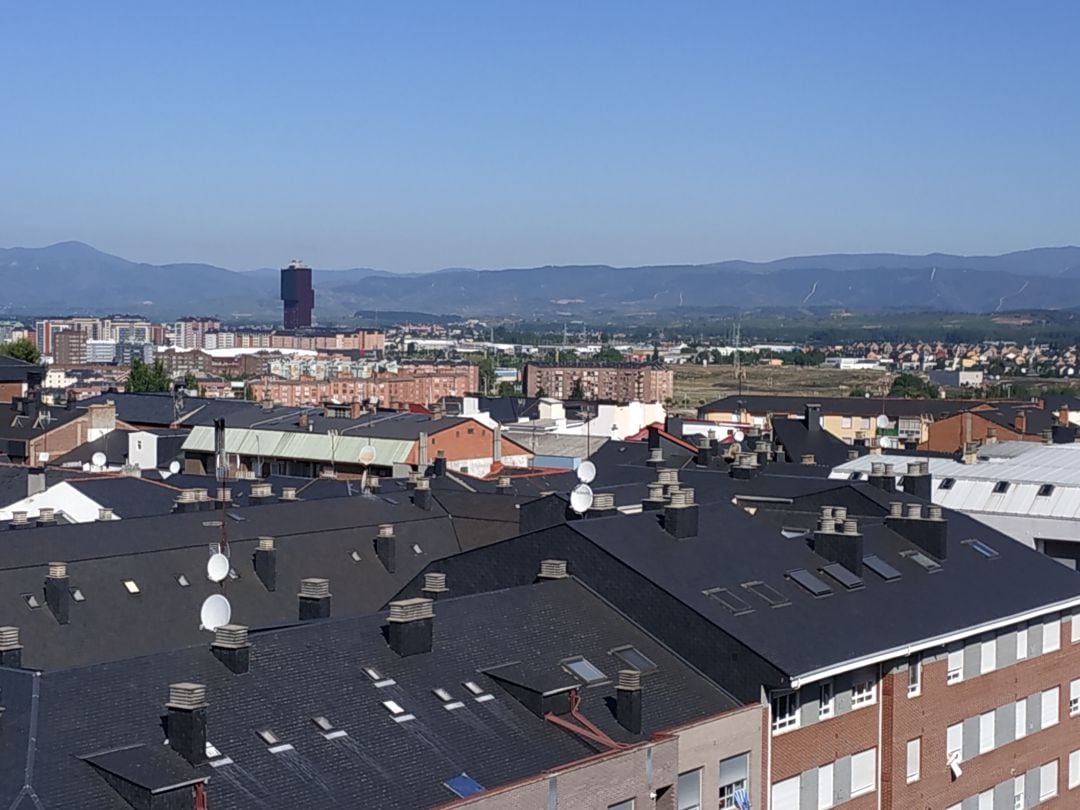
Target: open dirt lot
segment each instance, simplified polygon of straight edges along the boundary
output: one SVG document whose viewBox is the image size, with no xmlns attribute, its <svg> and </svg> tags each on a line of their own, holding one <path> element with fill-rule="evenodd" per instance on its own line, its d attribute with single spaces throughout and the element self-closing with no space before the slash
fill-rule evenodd
<svg viewBox="0 0 1080 810">
<path fill-rule="evenodd" d="M 891 383 L 893 375 L 883 371 L 846 371 L 813 367 L 783 366 L 778 367 L 756 366 L 744 366 L 743 394 L 756 394 L 827 396 L 847 396 L 852 388 L 859 387 L 879 396 Z M 733 367 L 729 365 L 679 365 L 674 368 L 675 398 L 675 410 L 692 413 L 700 405 L 728 395 L 738 393 L 738 385 Z"/>
</svg>

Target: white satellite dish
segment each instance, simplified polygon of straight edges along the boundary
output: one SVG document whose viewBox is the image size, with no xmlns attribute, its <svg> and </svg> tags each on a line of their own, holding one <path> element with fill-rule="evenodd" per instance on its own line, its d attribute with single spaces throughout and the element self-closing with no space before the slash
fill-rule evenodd
<svg viewBox="0 0 1080 810">
<path fill-rule="evenodd" d="M 201 629 L 215 631 L 220 627 L 229 623 L 231 619 L 231 606 L 227 598 L 220 594 L 215 594 L 205 598 L 200 611 L 200 621 Z"/>
<path fill-rule="evenodd" d="M 361 448 L 358 455 L 358 459 L 361 464 L 370 465 L 376 459 L 377 453 L 376 449 L 370 445 L 366 445 Z"/>
<path fill-rule="evenodd" d="M 597 471 L 594 463 L 587 460 L 581 463 L 577 470 L 577 476 L 580 482 L 587 484 L 591 483 L 595 478 Z"/>
<path fill-rule="evenodd" d="M 223 554 L 219 552 L 211 555 L 208 560 L 207 565 L 207 578 L 214 582 L 221 582 L 227 577 L 230 569 L 230 563 L 228 558 Z"/>
<path fill-rule="evenodd" d="M 737 442 L 742 442 L 745 438 L 744 432 L 740 430 L 736 430 L 733 435 L 733 439 Z"/>
<path fill-rule="evenodd" d="M 571 509 L 578 514 L 583 514 L 591 508 L 594 498 L 592 489 L 586 484 L 583 483 L 578 485 L 571 491 L 570 500 Z"/>
<path fill-rule="evenodd" d="M 174 459 L 169 465 L 168 469 L 171 474 L 178 474 L 181 468 L 180 463 Z"/>
<path fill-rule="evenodd" d="M 102 452 L 98 451 L 93 454 L 91 461 L 93 466 L 100 467 L 104 467 L 107 461 L 106 455 Z"/>
<path fill-rule="evenodd" d="M 878 428 L 887 428 L 889 425 L 889 417 L 885 414 L 879 414 L 876 419 L 876 424 Z"/>
</svg>

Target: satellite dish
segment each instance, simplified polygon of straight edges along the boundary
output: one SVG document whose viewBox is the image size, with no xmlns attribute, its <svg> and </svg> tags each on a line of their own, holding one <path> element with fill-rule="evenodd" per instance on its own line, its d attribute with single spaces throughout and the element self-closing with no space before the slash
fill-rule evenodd
<svg viewBox="0 0 1080 810">
<path fill-rule="evenodd" d="M 587 460 L 581 463 L 577 470 L 577 476 L 580 482 L 587 484 L 591 483 L 595 478 L 597 471 L 594 463 Z"/>
<path fill-rule="evenodd" d="M 377 453 L 376 449 L 370 445 L 366 445 L 360 449 L 358 459 L 361 464 L 370 465 L 376 459 Z"/>
<path fill-rule="evenodd" d="M 570 498 L 570 503 L 572 510 L 578 514 L 583 514 L 591 508 L 594 498 L 592 489 L 586 484 L 583 483 L 578 485 L 572 490 Z"/>
<path fill-rule="evenodd" d="M 172 474 L 178 474 L 181 468 L 179 461 L 173 460 L 169 465 L 169 472 Z"/>
<path fill-rule="evenodd" d="M 200 611 L 200 623 L 201 629 L 215 631 L 220 627 L 229 623 L 231 618 L 231 606 L 227 598 L 220 594 L 215 594 L 205 598 Z"/>
<path fill-rule="evenodd" d="M 228 558 L 223 554 L 219 552 L 211 555 L 207 563 L 207 578 L 214 582 L 220 582 L 227 577 L 230 569 L 230 563 Z"/>
<path fill-rule="evenodd" d="M 102 452 L 98 451 L 93 454 L 91 460 L 93 465 L 97 467 L 103 467 L 106 465 L 107 459 L 106 455 Z"/>
<path fill-rule="evenodd" d="M 879 414 L 876 419 L 876 424 L 878 428 L 887 428 L 889 425 L 889 417 L 885 414 Z"/>
<path fill-rule="evenodd" d="M 742 442 L 745 438 L 744 432 L 740 430 L 736 430 L 733 435 L 733 439 L 737 442 Z"/>
</svg>

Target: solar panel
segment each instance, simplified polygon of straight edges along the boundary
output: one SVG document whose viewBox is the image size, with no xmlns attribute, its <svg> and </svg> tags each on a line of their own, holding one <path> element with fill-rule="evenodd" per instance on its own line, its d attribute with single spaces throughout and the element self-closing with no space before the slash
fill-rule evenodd
<svg viewBox="0 0 1080 810">
<path fill-rule="evenodd" d="M 719 602 L 734 615 L 740 615 L 751 612 L 753 610 L 747 602 L 726 588 L 713 588 L 701 592 L 706 596 Z"/>
<path fill-rule="evenodd" d="M 805 569 L 797 569 L 788 573 L 787 577 L 802 587 L 814 596 L 819 597 L 827 595 L 832 593 L 832 588 L 825 583 L 820 579 Z"/>
<path fill-rule="evenodd" d="M 875 555 L 869 555 L 863 558 L 863 565 L 868 568 L 886 581 L 893 581 L 901 577 L 900 572 L 891 565 Z"/>
<path fill-rule="evenodd" d="M 860 588 L 864 586 L 863 580 L 839 563 L 831 563 L 820 569 L 826 574 L 835 580 L 847 590 L 852 590 Z"/>
<path fill-rule="evenodd" d="M 442 784 L 460 798 L 465 798 L 484 791 L 484 787 L 466 773 L 462 773 L 447 780 Z"/>
</svg>

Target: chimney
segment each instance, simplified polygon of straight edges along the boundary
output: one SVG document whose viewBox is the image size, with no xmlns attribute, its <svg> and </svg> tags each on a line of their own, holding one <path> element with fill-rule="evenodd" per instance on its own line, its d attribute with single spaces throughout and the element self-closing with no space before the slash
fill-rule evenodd
<svg viewBox="0 0 1080 810">
<path fill-rule="evenodd" d="M 663 508 L 665 504 L 664 489 L 663 484 L 658 481 L 648 483 L 648 495 L 642 505 L 643 511 L 655 511 Z"/>
<path fill-rule="evenodd" d="M 649 425 L 647 428 L 647 445 L 650 451 L 656 450 L 661 448 L 659 428 L 654 425 Z"/>
<path fill-rule="evenodd" d="M 929 502 L 932 498 L 932 478 L 929 472 L 928 462 L 909 462 L 904 480 L 903 487 L 906 493 Z"/>
<path fill-rule="evenodd" d="M 1052 427 L 1041 431 L 1041 439 L 1043 443 L 1049 444 L 1053 443 L 1053 436 L 1054 436 Z"/>
<path fill-rule="evenodd" d="M 549 580 L 555 580 L 569 577 L 567 560 L 546 559 L 541 561 L 538 579 Z"/>
<path fill-rule="evenodd" d="M 977 453 L 978 449 L 978 444 L 973 441 L 965 442 L 963 449 L 963 455 L 962 462 L 965 464 L 976 464 L 978 461 Z"/>
<path fill-rule="evenodd" d="M 922 516 L 923 507 L 919 504 L 890 502 L 890 513 L 886 518 L 886 526 L 911 542 L 936 559 L 944 561 L 947 557 L 947 523 L 944 519 L 941 506 L 930 505 L 927 510 L 927 518 Z"/>
<path fill-rule="evenodd" d="M 1026 434 L 1026 412 L 1023 410 L 1019 410 L 1016 414 L 1014 420 L 1014 426 L 1018 434 Z"/>
<path fill-rule="evenodd" d="M 1069 410 L 1067 405 L 1062 404 L 1059 409 L 1058 414 L 1058 424 L 1062 426 L 1067 426 L 1070 424 L 1069 415 Z"/>
<path fill-rule="evenodd" d="M 267 397 L 261 400 L 261 408 L 264 413 L 272 412 L 274 405 L 273 400 Z"/>
<path fill-rule="evenodd" d="M 166 730 L 170 747 L 192 765 L 198 766 L 206 762 L 206 727 L 207 711 L 206 688 L 205 684 L 185 683 L 169 684 L 169 697 L 166 707 L 167 711 Z"/>
<path fill-rule="evenodd" d="M 175 511 L 181 513 L 198 511 L 200 507 L 197 490 L 193 489 L 184 489 L 179 492 L 175 501 Z"/>
<path fill-rule="evenodd" d="M 21 653 L 22 647 L 20 643 L 19 628 L 15 626 L 0 626 L 0 667 L 15 668 L 21 668 Z"/>
<path fill-rule="evenodd" d="M 593 501 L 589 514 L 595 517 L 602 517 L 609 516 L 615 513 L 616 509 L 614 494 L 610 492 L 594 492 Z"/>
<path fill-rule="evenodd" d="M 669 493 L 672 486 L 678 488 L 678 470 L 670 468 L 663 468 L 658 470 L 657 479 L 660 483 L 664 485 L 665 494 Z"/>
<path fill-rule="evenodd" d="M 863 537 L 858 531 L 856 520 L 836 516 L 836 508 L 823 507 L 818 529 L 814 532 L 814 550 L 820 556 L 832 562 L 838 563 L 857 576 L 862 575 Z"/>
<path fill-rule="evenodd" d="M 298 423 L 298 427 L 302 430 L 310 430 L 311 426 L 310 421 L 310 417 L 307 411 L 304 411 L 299 414 Z"/>
<path fill-rule="evenodd" d="M 711 454 L 711 449 L 708 437 L 704 435 L 699 435 L 696 444 L 697 449 L 696 456 L 696 464 L 700 466 L 708 466 Z"/>
<path fill-rule="evenodd" d="M 299 620 L 304 621 L 329 618 L 331 606 L 331 595 L 329 589 L 329 580 L 322 578 L 306 578 L 301 580 L 299 598 Z"/>
<path fill-rule="evenodd" d="M 616 690 L 616 719 L 621 726 L 633 734 L 640 734 L 642 726 L 642 707 L 641 674 L 638 670 L 628 669 L 618 671 L 618 680 Z"/>
<path fill-rule="evenodd" d="M 732 478 L 740 480 L 749 480 L 755 477 L 759 470 L 756 460 L 755 454 L 749 453 L 739 453 L 735 462 L 729 469 L 729 474 Z"/>
<path fill-rule="evenodd" d="M 888 493 L 896 492 L 896 482 L 894 469 L 892 465 L 881 462 L 872 462 L 871 467 L 871 472 L 868 478 L 868 483 Z"/>
<path fill-rule="evenodd" d="M 665 507 L 663 521 L 665 530 L 673 537 L 677 539 L 684 539 L 698 536 L 699 525 L 699 510 L 693 499 L 693 489 L 683 489 L 672 494 L 670 504 Z"/>
<path fill-rule="evenodd" d="M 443 477 L 446 473 L 446 459 L 444 450 L 438 450 L 433 465 L 433 473 L 434 477 Z"/>
<path fill-rule="evenodd" d="M 56 523 L 55 516 L 55 509 L 52 507 L 39 507 L 38 523 L 39 527 L 42 526 L 54 525 Z"/>
<path fill-rule="evenodd" d="M 502 451 L 502 428 L 500 423 L 496 423 L 493 432 L 493 462 L 501 462 L 503 456 Z"/>
<path fill-rule="evenodd" d="M 419 478 L 416 482 L 416 487 L 412 497 L 414 506 L 422 510 L 427 511 L 431 510 L 432 500 L 432 495 L 430 487 L 430 480 L 426 478 Z"/>
<path fill-rule="evenodd" d="M 227 624 L 216 628 L 214 640 L 211 645 L 211 650 L 215 657 L 224 664 L 231 671 L 236 674 L 243 674 L 249 672 L 251 646 L 248 640 L 248 626 Z"/>
<path fill-rule="evenodd" d="M 758 440 L 756 446 L 756 461 L 759 468 L 764 468 L 770 460 L 770 446 L 768 442 L 764 440 Z"/>
<path fill-rule="evenodd" d="M 856 449 L 850 449 L 847 454 L 847 460 L 857 460 L 860 456 L 859 451 Z"/>
<path fill-rule="evenodd" d="M 815 465 L 815 454 L 802 454 L 800 458 L 800 463 L 805 466 L 811 466 Z"/>
<path fill-rule="evenodd" d="M 649 449 L 649 455 L 646 462 L 647 466 L 657 467 L 661 467 L 665 462 L 662 448 L 658 447 Z"/>
<path fill-rule="evenodd" d="M 220 502 L 227 504 L 231 503 L 232 499 L 232 493 L 231 488 L 225 487 L 219 487 L 217 490 L 217 494 L 216 499 Z"/>
<path fill-rule="evenodd" d="M 375 551 L 378 558 L 388 573 L 395 574 L 396 566 L 396 545 L 393 524 L 381 524 L 378 528 L 378 534 L 375 540 Z"/>
<path fill-rule="evenodd" d="M 390 648 L 402 658 L 431 651 L 433 632 L 433 599 L 420 597 L 391 602 L 388 623 L 388 639 Z"/>
<path fill-rule="evenodd" d="M 446 584 L 446 574 L 438 572 L 429 572 L 424 574 L 424 583 L 422 591 L 425 596 L 433 601 L 445 595 L 449 590 Z"/>
<path fill-rule="evenodd" d="M 988 427 L 986 431 L 986 437 L 985 444 L 989 445 L 992 444 L 996 444 L 998 441 L 998 435 L 996 427 Z"/>
<path fill-rule="evenodd" d="M 10 525 L 11 529 L 19 529 L 29 527 L 29 523 L 26 510 L 13 510 Z"/>
<path fill-rule="evenodd" d="M 355 420 L 361 418 L 364 413 L 364 407 L 362 402 L 358 398 L 354 397 L 351 401 L 349 410 L 350 418 Z"/>
<path fill-rule="evenodd" d="M 428 434 L 424 431 L 420 431 L 418 435 L 418 466 L 421 471 L 426 470 L 429 462 L 429 439 Z"/>
<path fill-rule="evenodd" d="M 65 562 L 49 562 L 48 567 L 48 575 L 45 581 L 45 595 L 47 604 L 59 624 L 63 625 L 69 623 L 69 612 L 71 597 L 69 587 L 69 581 Z"/>
<path fill-rule="evenodd" d="M 113 511 L 111 507 L 100 507 L 98 511 L 98 521 L 103 522 L 115 520 L 114 519 Z"/>
<path fill-rule="evenodd" d="M 282 487 L 281 500 L 284 501 L 295 501 L 297 493 L 296 487 Z"/>
<path fill-rule="evenodd" d="M 821 415 L 820 411 L 821 407 L 820 404 L 806 404 L 805 409 L 805 416 L 807 431 L 811 433 L 818 432 L 821 428 L 820 421 Z"/>
<path fill-rule="evenodd" d="M 46 475 L 44 468 L 38 467 L 28 469 L 27 482 L 27 496 L 30 497 L 44 491 L 47 487 Z"/>
<path fill-rule="evenodd" d="M 272 485 L 267 482 L 255 482 L 251 484 L 249 499 L 254 504 L 259 504 L 264 503 L 273 497 Z"/>
<path fill-rule="evenodd" d="M 258 540 L 258 544 L 254 554 L 253 564 L 255 572 L 267 591 L 272 592 L 276 590 L 276 552 L 274 538 L 270 536 L 260 536 Z"/>
<path fill-rule="evenodd" d="M 857 431 L 855 437 L 853 441 L 854 446 L 859 447 L 868 447 L 868 442 L 867 435 L 865 431 Z"/>
<path fill-rule="evenodd" d="M 512 490 L 512 477 L 508 474 L 500 474 L 497 479 L 497 490 L 504 494 L 509 494 Z"/>
</svg>

